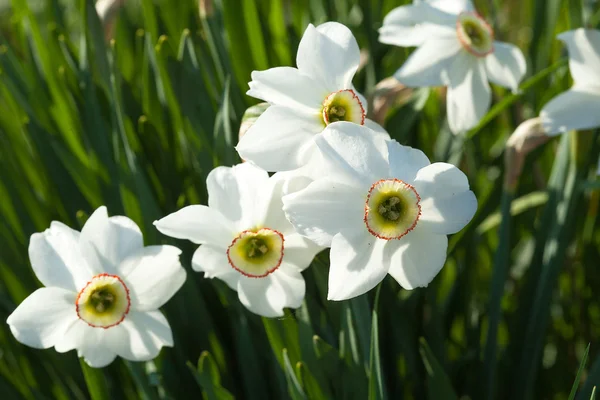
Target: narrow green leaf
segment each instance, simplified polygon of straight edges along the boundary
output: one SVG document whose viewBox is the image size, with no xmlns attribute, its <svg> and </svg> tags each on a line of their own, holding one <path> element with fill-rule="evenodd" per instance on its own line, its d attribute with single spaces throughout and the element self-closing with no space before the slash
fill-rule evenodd
<svg viewBox="0 0 600 400">
<path fill-rule="evenodd" d="M 585 351 L 579 366 L 576 376 L 575 380 L 571 389 L 570 394 L 568 398 L 568 400 L 574 400 L 580 383 L 581 377 L 581 375 L 586 365 L 589 353 L 590 345 L 589 343 Z"/>
<path fill-rule="evenodd" d="M 90 367 L 81 357 L 80 359 L 80 363 L 87 387 L 92 400 L 111 400 L 105 376 L 102 369 Z"/>
<path fill-rule="evenodd" d="M 380 295 L 382 284 L 380 283 L 377 288 L 376 294 L 373 306 L 371 330 L 371 337 L 369 369 L 369 400 L 382 400 L 387 398 L 383 378 L 380 349 L 379 344 L 379 325 L 378 308 Z"/>
<path fill-rule="evenodd" d="M 420 353 L 427 372 L 427 383 L 428 395 L 430 399 L 443 400 L 459 400 L 453 389 L 449 378 L 440 364 L 435 357 L 424 338 L 420 338 Z"/>
</svg>

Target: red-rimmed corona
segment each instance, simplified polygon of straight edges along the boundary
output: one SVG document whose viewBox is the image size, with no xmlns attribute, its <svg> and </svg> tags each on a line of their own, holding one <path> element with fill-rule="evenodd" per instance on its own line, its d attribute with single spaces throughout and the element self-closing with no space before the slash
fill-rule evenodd
<svg viewBox="0 0 600 400">
<path fill-rule="evenodd" d="M 77 315 L 82 320 L 92 327 L 107 329 L 119 325 L 125 318 L 129 312 L 131 304 L 129 290 L 123 280 L 119 276 L 103 273 L 93 277 L 78 294 L 75 302 Z"/>
<path fill-rule="evenodd" d="M 458 15 L 456 26 L 458 38 L 462 46 L 470 53 L 478 57 L 484 57 L 494 52 L 494 32 L 490 25 L 476 12 L 463 12 Z"/>
<path fill-rule="evenodd" d="M 366 113 L 362 103 L 356 93 L 351 89 L 345 89 L 332 93 L 327 96 L 323 103 L 323 107 L 322 114 L 325 125 L 335 122 L 343 121 L 352 122 L 360 125 L 364 125 Z"/>
<path fill-rule="evenodd" d="M 253 278 L 263 278 L 275 271 L 281 264 L 284 254 L 284 236 L 276 230 L 264 228 L 253 230 L 246 230 L 240 233 L 232 242 L 227 251 L 227 256 L 230 266 L 245 276 Z"/>
<path fill-rule="evenodd" d="M 420 199 L 419 195 L 413 186 L 399 179 L 383 179 L 376 182 L 370 187 L 365 204 L 364 211 L 364 221 L 369 232 L 375 237 L 386 240 L 400 239 L 414 229 L 418 222 L 421 212 Z"/>
</svg>

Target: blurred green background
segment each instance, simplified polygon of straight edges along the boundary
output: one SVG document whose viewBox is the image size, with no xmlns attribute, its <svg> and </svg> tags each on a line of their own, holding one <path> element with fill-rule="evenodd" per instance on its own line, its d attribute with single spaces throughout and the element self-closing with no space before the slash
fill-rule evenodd
<svg viewBox="0 0 600 400">
<path fill-rule="evenodd" d="M 503 155 L 506 139 L 521 121 L 535 117 L 545 102 L 571 85 L 563 45 L 554 38 L 557 33 L 582 26 L 595 27 L 600 19 L 598 2 L 575 0 L 476 0 L 478 11 L 494 24 L 497 39 L 517 44 L 527 57 L 529 70 L 519 95 L 494 86 L 494 106 L 481 125 L 464 136 L 453 136 L 447 128 L 443 89 L 419 89 L 391 97 L 374 86 L 394 73 L 411 51 L 377 43 L 377 31 L 385 14 L 406 0 L 127 0 L 119 11 L 108 46 L 92 0 L 0 1 L 0 396 L 4 399 L 169 399 L 174 398 L 237 399 L 566 399 L 580 380 L 577 398 L 589 400 L 593 386 L 600 383 L 600 298 L 594 294 L 600 286 L 600 230 L 598 214 L 600 183 L 595 174 L 600 146 L 599 132 L 575 132 L 552 140 L 529 155 L 517 191 L 503 192 Z M 364 53 L 364 62 L 354 81 L 358 89 L 370 97 L 388 98 L 385 127 L 399 142 L 422 149 L 433 161 L 449 161 L 464 170 L 480 203 L 474 221 L 450 239 L 449 257 L 443 270 L 427 289 L 405 291 L 390 276 L 373 292 L 345 302 L 326 302 L 328 255 L 324 251 L 306 272 L 307 296 L 302 308 L 279 319 L 263 319 L 241 307 L 236 294 L 218 280 L 206 280 L 189 268 L 193 245 L 161 236 L 151 222 L 188 204 L 206 203 L 205 177 L 213 167 L 238 163 L 234 148 L 243 114 L 256 100 L 245 96 L 251 71 L 295 64 L 296 49 L 306 25 L 338 20 L 352 29 Z M 111 214 L 127 214 L 142 227 L 146 244 L 171 243 L 181 247 L 188 278 L 183 288 L 163 309 L 174 331 L 175 347 L 164 349 L 153 363 L 133 363 L 119 360 L 100 371 L 81 366 L 74 351 L 66 354 L 28 348 L 16 342 L 4 321 L 19 303 L 39 286 L 26 255 L 29 237 L 57 219 L 79 230 L 94 208 L 106 204 Z"/>
</svg>

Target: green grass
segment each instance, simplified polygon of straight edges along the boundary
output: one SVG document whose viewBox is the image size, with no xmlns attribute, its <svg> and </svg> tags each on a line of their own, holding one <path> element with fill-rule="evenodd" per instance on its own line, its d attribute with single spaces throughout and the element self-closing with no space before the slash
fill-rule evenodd
<svg viewBox="0 0 600 400">
<path fill-rule="evenodd" d="M 91 0 L 37 2 L 34 10 L 26 0 L 12 0 L 0 15 L 0 379 L 1 398 L 44 399 L 161 399 L 165 398 L 246 399 L 284 398 L 301 399 L 454 399 L 564 399 L 589 399 L 600 378 L 600 297 L 593 295 L 600 289 L 600 186 L 594 172 L 600 148 L 599 132 L 577 132 L 552 140 L 530 155 L 516 191 L 503 193 L 503 150 L 506 139 L 521 121 L 536 116 L 545 102 L 571 85 L 563 47 L 554 37 L 559 32 L 600 21 L 598 2 L 545 0 L 475 1 L 480 12 L 495 24 L 497 38 L 517 44 L 528 58 L 529 72 L 518 95 L 494 86 L 494 106 L 479 126 L 461 138 L 449 133 L 446 123 L 443 90 L 416 90 L 407 100 L 390 108 L 385 125 L 391 135 L 402 143 L 422 149 L 432 160 L 453 162 L 466 173 L 479 202 L 478 214 L 464 230 L 450 238 L 448 263 L 428 288 L 406 292 L 389 276 L 372 293 L 344 302 L 326 301 L 328 255 L 322 252 L 306 272 L 307 294 L 303 307 L 279 319 L 264 319 L 250 313 L 239 304 L 236 294 L 219 281 L 206 280 L 189 269 L 193 245 L 157 233 L 151 222 L 188 204 L 206 203 L 205 177 L 213 167 L 238 163 L 234 147 L 244 110 L 258 102 L 244 95 L 252 70 L 293 64 L 298 43 L 307 24 L 334 20 L 348 25 L 370 58 L 354 80 L 358 90 L 371 95 L 377 82 L 392 75 L 410 51 L 378 44 L 376 31 L 387 11 L 404 2 L 396 0 L 214 0 L 211 13 L 199 13 L 197 1 L 131 0 L 120 13 L 113 42 L 107 46 Z M 171 243 L 184 249 L 182 261 L 189 274 L 184 286 L 163 309 L 174 331 L 175 347 L 164 349 L 154 362 L 134 363 L 118 360 L 101 371 L 82 366 L 74 353 L 30 349 L 16 342 L 4 321 L 19 303 L 39 286 L 26 255 L 29 237 L 58 219 L 78 230 L 96 207 L 105 204 L 113 214 L 126 214 L 142 227 L 146 244 Z"/>
</svg>

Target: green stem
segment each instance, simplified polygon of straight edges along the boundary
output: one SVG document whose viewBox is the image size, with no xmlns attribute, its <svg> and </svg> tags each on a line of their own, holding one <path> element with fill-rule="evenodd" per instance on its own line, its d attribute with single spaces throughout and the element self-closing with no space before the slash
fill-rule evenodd
<svg viewBox="0 0 600 400">
<path fill-rule="evenodd" d="M 92 400 L 110 400 L 109 392 L 106 380 L 102 369 L 90 367 L 81 357 L 80 362 L 81 367 L 86 383 L 90 396 Z"/>
</svg>

